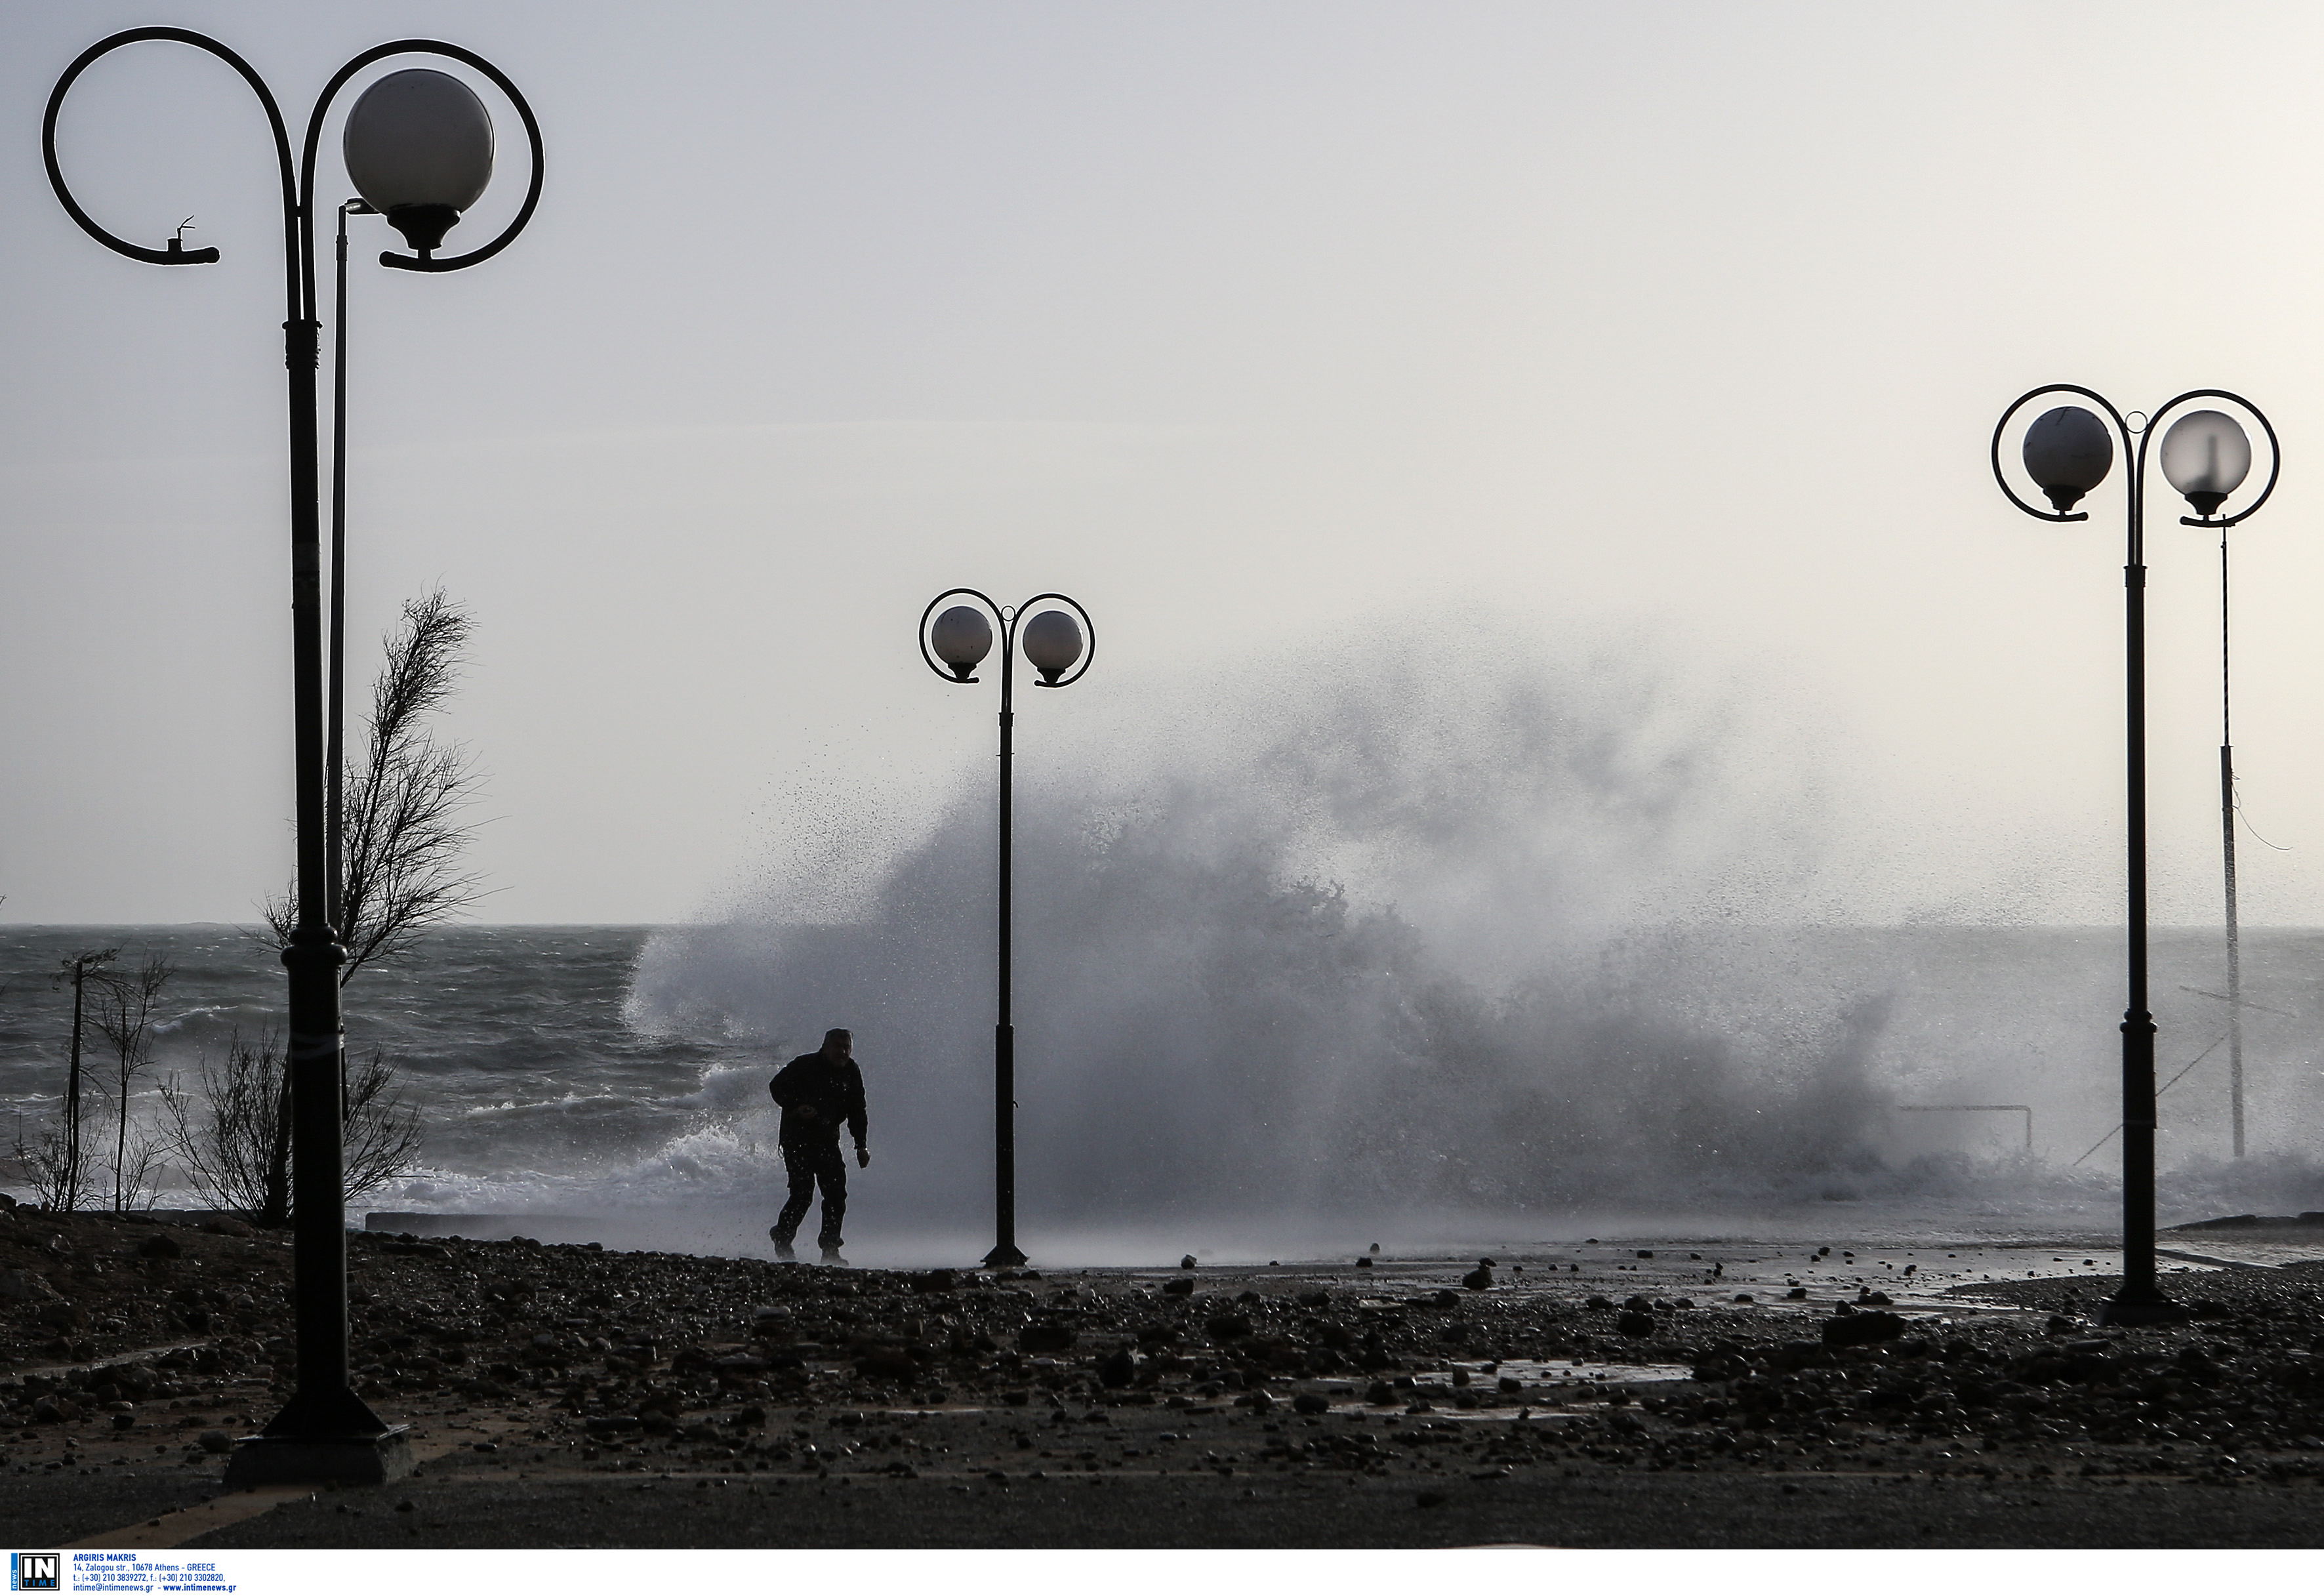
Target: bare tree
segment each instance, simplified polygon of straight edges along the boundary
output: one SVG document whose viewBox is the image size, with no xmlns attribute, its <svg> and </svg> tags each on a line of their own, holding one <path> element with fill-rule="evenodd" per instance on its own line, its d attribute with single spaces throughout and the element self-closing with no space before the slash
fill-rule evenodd
<svg viewBox="0 0 2324 1596">
<path fill-rule="evenodd" d="M 420 933 L 456 915 L 480 897 L 480 882 L 459 863 L 475 826 L 460 820 L 479 784 L 469 751 L 460 744 L 438 742 L 424 723 L 453 696 L 473 623 L 468 613 L 440 589 L 405 603 L 400 626 L 384 640 L 387 661 L 375 682 L 365 753 L 344 771 L 337 919 L 347 959 L 340 973 L 343 985 L 364 965 L 408 955 Z M 287 946 L 297 919 L 294 891 L 268 900 L 263 912 L 276 946 Z"/>
<path fill-rule="evenodd" d="M 134 1168 L 129 1157 L 131 1102 L 136 1078 L 150 1066 L 154 1011 L 161 994 L 176 972 L 164 956 L 150 955 L 142 965 L 131 970 L 106 969 L 95 975 L 94 1023 L 111 1053 L 111 1094 L 116 1123 L 113 1212 L 124 1213 L 156 1162 L 156 1149 L 143 1138 Z"/>
<path fill-rule="evenodd" d="M 197 1194 L 211 1206 L 239 1212 L 263 1222 L 281 1222 L 288 1212 L 288 1187 L 275 1185 L 275 1149 L 284 1109 L 280 1047 L 272 1034 L 249 1044 L 238 1030 L 229 1038 L 223 1069 L 214 1068 L 206 1056 L 199 1063 L 199 1094 L 188 1093 L 173 1075 L 161 1088 L 171 1136 L 183 1170 Z"/>
<path fill-rule="evenodd" d="M 86 987 L 91 977 L 119 958 L 118 947 L 81 951 L 62 960 L 60 971 L 51 978 L 52 989 L 69 983 L 74 994 L 69 1044 L 69 1066 L 60 1145 L 45 1162 L 54 1190 L 42 1185 L 41 1177 L 32 1177 L 44 1205 L 60 1212 L 74 1212 L 84 1195 L 89 1163 L 81 1139 L 82 1067 Z"/>
<path fill-rule="evenodd" d="M 351 1073 L 347 1083 L 344 1178 L 344 1196 L 349 1203 L 418 1167 L 422 1142 L 417 1107 L 405 1102 L 393 1067 L 377 1047 Z"/>
<path fill-rule="evenodd" d="M 90 1172 L 86 1153 L 78 1150 L 61 1123 L 42 1126 L 34 1140 L 28 1144 L 24 1139 L 22 1116 L 18 1116 L 13 1154 L 37 1202 L 50 1212 L 69 1212 L 88 1191 Z"/>
<path fill-rule="evenodd" d="M 366 965 L 408 956 L 421 932 L 458 914 L 481 895 L 479 879 L 461 868 L 461 856 L 475 828 L 462 820 L 480 780 L 463 744 L 438 742 L 426 723 L 453 695 L 474 623 L 470 615 L 440 588 L 405 603 L 399 626 L 384 639 L 385 664 L 375 681 L 364 754 L 335 774 L 337 821 L 332 917 L 347 955 L 339 975 L 343 986 Z M 402 1110 L 392 1065 L 375 1049 L 362 1071 L 350 1075 L 341 1055 L 348 1126 L 349 1195 L 374 1188 L 392 1175 L 354 1185 L 354 1171 L 374 1154 L 402 1171 L 417 1161 L 417 1110 Z M 274 1076 L 276 1098 L 264 1116 L 266 1155 L 254 1212 L 262 1223 L 286 1223 L 290 1213 L 290 1086 L 286 1070 Z M 264 917 L 275 947 L 287 947 L 297 921 L 295 888 L 264 904 Z M 258 1123 L 244 1112 L 236 1124 L 239 1134 Z M 392 1133 L 381 1128 L 390 1121 L 403 1128 Z"/>
<path fill-rule="evenodd" d="M 291 1204 L 285 1164 L 279 1155 L 287 1096 L 282 1048 L 273 1035 L 248 1043 L 237 1031 L 230 1040 L 222 1070 L 202 1060 L 198 1092 L 187 1092 L 174 1077 L 161 1088 L 169 1121 L 167 1139 L 198 1195 L 213 1206 L 241 1213 L 260 1222 L 279 1224 L 290 1218 Z M 393 1068 L 376 1049 L 353 1075 L 348 1085 L 344 1195 L 350 1201 L 416 1167 L 421 1143 L 418 1114 L 395 1087 Z"/>
</svg>

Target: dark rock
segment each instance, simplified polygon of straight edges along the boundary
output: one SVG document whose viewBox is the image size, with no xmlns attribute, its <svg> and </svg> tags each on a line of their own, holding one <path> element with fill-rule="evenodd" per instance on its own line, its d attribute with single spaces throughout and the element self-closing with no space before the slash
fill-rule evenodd
<svg viewBox="0 0 2324 1596">
<path fill-rule="evenodd" d="M 1495 1284 L 1490 1268 L 1481 1265 L 1462 1278 L 1462 1284 L 1470 1290 L 1480 1291 L 1490 1288 Z"/>
<path fill-rule="evenodd" d="M 1228 1342 L 1252 1334 L 1253 1326 L 1250 1319 L 1239 1314 L 1225 1314 L 1213 1316 L 1207 1321 L 1204 1327 L 1207 1334 L 1215 1342 Z"/>
<path fill-rule="evenodd" d="M 200 1228 L 207 1233 L 245 1239 L 255 1237 L 258 1232 L 255 1228 L 243 1220 L 219 1214 L 204 1221 Z"/>
<path fill-rule="evenodd" d="M 204 1452 L 214 1454 L 221 1454 L 230 1452 L 233 1447 L 233 1440 L 225 1431 L 214 1429 L 202 1432 L 198 1438 L 198 1444 Z"/>
<path fill-rule="evenodd" d="M 1425 1509 L 1434 1508 L 1443 1506 L 1449 1499 L 1446 1492 L 1430 1490 L 1419 1491 L 1416 1498 L 1416 1507 Z"/>
<path fill-rule="evenodd" d="M 1374 1380 L 1367 1388 L 1364 1399 L 1367 1405 L 1377 1406 L 1391 1405 L 1398 1401 L 1395 1388 L 1389 1382 L 1383 1380 Z"/>
<path fill-rule="evenodd" d="M 1789 1288 L 1784 1294 L 1785 1300 L 1805 1300 L 1809 1295 L 1806 1287 L 1795 1287 Z"/>
<path fill-rule="evenodd" d="M 1513 1377 L 1503 1376 L 1499 1378 L 1497 1384 L 1498 1390 L 1504 1395 L 1515 1395 L 1522 1392 L 1523 1385 L 1520 1380 Z"/>
<path fill-rule="evenodd" d="M 1194 1282 L 1190 1278 L 1180 1278 L 1168 1280 L 1164 1283 L 1162 1290 L 1166 1295 L 1183 1296 L 1191 1295 L 1194 1289 Z"/>
<path fill-rule="evenodd" d="M 173 1259 L 182 1256 L 183 1249 L 176 1240 L 162 1232 L 157 1232 L 142 1240 L 135 1250 L 138 1256 L 145 1259 Z"/>
<path fill-rule="evenodd" d="M 1330 1409 L 1330 1399 L 1322 1393 L 1310 1391 L 1300 1393 L 1295 1397 L 1292 1405 L 1295 1413 L 1305 1416 L 1315 1416 L 1328 1413 Z"/>
<path fill-rule="evenodd" d="M 1326 1308 L 1332 1300 L 1328 1291 L 1321 1289 L 1298 1293 L 1296 1300 L 1300 1306 L 1316 1309 Z"/>
<path fill-rule="evenodd" d="M 1585 1306 L 1593 1309 L 1612 1309 L 1615 1305 L 1611 1300 L 1600 1295 L 1592 1295 L 1585 1300 Z"/>
<path fill-rule="evenodd" d="M 60 1295 L 42 1275 L 14 1268 L 0 1272 L 0 1299 L 19 1302 L 53 1302 L 61 1300 Z"/>
<path fill-rule="evenodd" d="M 1822 1333 L 1825 1344 L 1831 1346 L 1855 1346 L 1895 1340 L 1904 1333 L 1905 1323 L 1900 1315 L 1882 1311 L 1870 1311 L 1834 1316 L 1825 1321 Z"/>
<path fill-rule="evenodd" d="M 1194 1255 L 1190 1253 L 1183 1256 L 1178 1266 L 1183 1269 L 1190 1270 L 1197 1268 L 1197 1260 Z"/>
<path fill-rule="evenodd" d="M 1018 1334 L 1019 1348 L 1025 1352 L 1037 1355 L 1052 1354 L 1071 1350 L 1078 1338 L 1074 1324 L 1055 1319 L 1037 1322 L 1027 1325 Z"/>
<path fill-rule="evenodd" d="M 1354 1261 L 1356 1268 L 1371 1268 L 1373 1260 L 1368 1256 L 1360 1256 Z"/>
<path fill-rule="evenodd" d="M 1128 1349 L 1119 1349 L 1100 1363 L 1098 1372 L 1101 1383 L 1108 1388 L 1120 1388 L 1132 1384 L 1137 1371 L 1136 1358 Z"/>
<path fill-rule="evenodd" d="M 1618 1315 L 1615 1324 L 1617 1333 L 1627 1337 L 1640 1338 L 1651 1336 L 1655 1329 L 1655 1323 L 1650 1314 L 1631 1310 L 1627 1310 Z"/>
<path fill-rule="evenodd" d="M 1642 1259 L 1652 1259 L 1655 1255 L 1652 1250 L 1637 1250 L 1636 1257 Z"/>
<path fill-rule="evenodd" d="M 908 1382 L 918 1379 L 918 1366 L 908 1352 L 898 1348 L 881 1348 L 867 1352 L 857 1358 L 853 1367 L 861 1378 Z M 1069 1329 L 1067 1345 L 1071 1344 Z"/>
<path fill-rule="evenodd" d="M 42 1398 L 34 1403 L 32 1417 L 38 1423 L 60 1423 L 78 1421 L 82 1416 L 81 1408 L 69 1399 L 60 1396 Z"/>
<path fill-rule="evenodd" d="M 953 1291 L 957 1287 L 957 1279 L 954 1271 L 945 1268 L 910 1275 L 908 1283 L 912 1291 L 923 1293 Z"/>
</svg>

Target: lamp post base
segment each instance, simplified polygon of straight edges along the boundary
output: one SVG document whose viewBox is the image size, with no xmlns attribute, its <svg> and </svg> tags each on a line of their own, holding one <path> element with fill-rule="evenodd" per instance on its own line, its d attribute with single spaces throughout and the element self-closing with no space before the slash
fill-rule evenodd
<svg viewBox="0 0 2324 1596">
<path fill-rule="evenodd" d="M 231 1490 L 278 1485 L 363 1486 L 386 1483 L 410 1475 L 414 1466 L 407 1426 L 398 1425 L 374 1436 L 309 1437 L 257 1435 L 240 1441 L 226 1468 L 225 1484 Z"/>
<path fill-rule="evenodd" d="M 1027 1255 L 1011 1244 L 1001 1242 L 989 1251 L 982 1259 L 983 1266 L 991 1268 L 1016 1268 L 1024 1266 L 1028 1260 Z"/>
<path fill-rule="evenodd" d="M 2096 1324 L 2113 1326 L 2136 1326 L 2182 1323 L 2192 1317 L 2188 1308 L 2156 1293 L 2134 1297 L 2120 1296 L 2104 1301 L 2093 1317 Z"/>
</svg>

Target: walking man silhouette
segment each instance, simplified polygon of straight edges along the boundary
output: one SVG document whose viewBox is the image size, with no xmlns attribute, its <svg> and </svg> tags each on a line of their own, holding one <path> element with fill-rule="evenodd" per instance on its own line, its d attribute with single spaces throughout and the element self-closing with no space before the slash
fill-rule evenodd
<svg viewBox="0 0 2324 1596">
<path fill-rule="evenodd" d="M 844 1028 L 828 1030 L 819 1051 L 792 1059 L 770 1083 L 770 1095 L 782 1111 L 779 1140 L 788 1183 L 788 1197 L 770 1233 L 780 1260 L 794 1261 L 793 1241 L 821 1184 L 822 1216 L 818 1239 L 825 1265 L 845 1266 L 841 1251 L 846 1201 L 846 1171 L 839 1138 L 843 1125 L 853 1134 L 858 1167 L 869 1167 L 866 1102 L 861 1070 L 852 1058 L 852 1033 Z"/>
</svg>

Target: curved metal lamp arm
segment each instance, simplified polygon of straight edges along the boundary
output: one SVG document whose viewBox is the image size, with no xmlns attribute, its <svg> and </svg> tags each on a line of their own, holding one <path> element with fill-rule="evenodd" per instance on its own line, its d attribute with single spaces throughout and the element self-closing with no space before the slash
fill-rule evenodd
<svg viewBox="0 0 2324 1596">
<path fill-rule="evenodd" d="M 301 319 L 300 257 L 300 203 L 286 128 L 273 95 L 252 67 L 235 52 L 211 38 L 185 29 L 148 26 L 115 34 L 87 49 L 65 71 L 52 89 L 43 119 L 42 139 L 46 171 L 54 191 L 67 212 L 92 237 L 117 254 L 147 263 L 168 265 L 216 263 L 221 256 L 216 246 L 187 251 L 173 239 L 164 250 L 151 250 L 126 242 L 100 226 L 75 199 L 61 172 L 55 143 L 56 125 L 62 103 L 75 81 L 94 62 L 115 50 L 139 42 L 160 41 L 180 42 L 213 54 L 236 70 L 257 96 L 266 114 L 276 145 L 285 228 L 286 282 L 290 322 Z"/>
<path fill-rule="evenodd" d="M 2281 473 L 2280 442 L 2268 418 L 2252 402 L 2232 391 L 2207 389 L 2190 391 L 2176 396 L 2154 412 L 2140 439 L 2136 466 L 2143 489 L 2147 444 L 2164 415 L 2181 405 L 2202 398 L 2224 399 L 2240 407 L 2259 421 L 2270 444 L 2270 473 L 2261 493 L 2250 505 L 2232 515 L 2221 517 L 2180 516 L 2181 525 L 2226 530 L 2255 513 L 2273 493 Z"/>
<path fill-rule="evenodd" d="M 2135 434 L 2124 416 L 2104 396 L 2087 387 L 2070 383 L 2054 383 L 2040 386 L 2020 396 L 2006 410 L 1994 430 L 1990 448 L 1990 463 L 1997 485 L 2018 509 L 2037 519 L 2061 523 L 2089 521 L 2089 513 L 2084 511 L 2062 512 L 2038 508 L 2021 497 L 2011 484 L 2001 465 L 2000 447 L 2013 416 L 2034 400 L 2052 393 L 2072 393 L 2090 400 L 2102 408 L 2121 434 L 2126 462 L 2133 456 Z"/>
<path fill-rule="evenodd" d="M 311 195 L 318 142 L 326 114 L 336 95 L 356 72 L 381 60 L 399 54 L 431 54 L 459 61 L 488 78 L 512 103 L 525 126 L 531 154 L 531 174 L 527 195 L 516 217 L 496 238 L 473 252 L 442 260 L 383 252 L 379 262 L 385 267 L 424 272 L 453 272 L 478 263 L 503 251 L 529 223 L 536 208 L 544 180 L 545 157 L 539 125 L 530 106 L 511 79 L 492 63 L 471 51 L 440 41 L 407 38 L 371 48 L 349 61 L 336 73 L 318 97 L 307 132 L 300 175 L 300 193 Z"/>
<path fill-rule="evenodd" d="M 974 685 L 980 678 L 973 675 L 964 678 L 955 676 L 951 669 L 940 664 L 929 650 L 927 640 L 930 621 L 946 599 L 957 596 L 968 596 L 982 604 L 998 623 L 1004 650 L 1013 644 L 1013 630 L 1006 612 L 986 594 L 972 587 L 954 587 L 938 595 L 925 609 L 919 623 L 918 638 L 920 650 L 928 668 L 942 679 L 950 685 Z"/>
<path fill-rule="evenodd" d="M 1094 660 L 1095 645 L 1094 625 L 1084 607 L 1077 601 L 1065 595 L 1052 592 L 1038 595 L 1018 606 L 1010 623 L 1010 637 L 1012 643 L 1018 623 L 1038 604 L 1053 601 L 1070 606 L 1081 618 L 1086 641 L 1086 650 L 1077 665 L 1070 673 L 1056 682 L 1037 680 L 1034 686 L 1045 687 L 1061 687 L 1072 685 L 1084 676 Z"/>
</svg>

